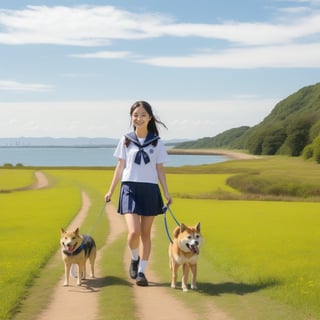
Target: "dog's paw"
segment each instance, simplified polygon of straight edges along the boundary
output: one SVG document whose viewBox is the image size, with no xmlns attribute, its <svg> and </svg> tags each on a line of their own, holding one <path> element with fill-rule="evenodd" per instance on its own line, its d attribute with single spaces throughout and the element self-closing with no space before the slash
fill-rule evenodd
<svg viewBox="0 0 320 320">
<path fill-rule="evenodd" d="M 177 286 L 173 283 L 171 283 L 171 288 L 175 289 L 176 287 Z"/>
<path fill-rule="evenodd" d="M 65 282 L 63 285 L 65 287 L 69 286 L 69 284 Z"/>
<path fill-rule="evenodd" d="M 197 285 L 191 285 L 191 289 L 194 290 L 198 290 L 198 289 Z"/>
<path fill-rule="evenodd" d="M 182 287 L 183 292 L 188 292 L 188 288 L 186 287 Z"/>
</svg>

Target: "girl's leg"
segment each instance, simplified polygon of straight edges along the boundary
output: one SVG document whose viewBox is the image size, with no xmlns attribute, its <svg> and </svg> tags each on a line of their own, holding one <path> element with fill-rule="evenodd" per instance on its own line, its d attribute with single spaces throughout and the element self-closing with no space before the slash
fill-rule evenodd
<svg viewBox="0 0 320 320">
<path fill-rule="evenodd" d="M 128 231 L 128 236 L 127 241 L 129 249 L 133 250 L 138 248 L 139 246 L 139 241 L 141 230 L 140 221 L 140 217 L 136 214 L 132 213 L 128 213 L 124 215 L 126 220 Z"/>
<path fill-rule="evenodd" d="M 142 216 L 141 219 L 141 229 L 140 229 L 142 246 L 141 247 L 141 259 L 147 261 L 149 258 L 151 250 L 151 233 L 152 225 L 154 220 L 154 216 Z"/>
<path fill-rule="evenodd" d="M 136 214 L 130 213 L 126 213 L 125 216 L 126 221 L 128 229 L 128 235 L 127 242 L 128 246 L 131 256 L 131 263 L 129 269 L 129 274 L 132 279 L 136 279 L 138 274 L 138 268 L 140 259 L 139 258 L 139 249 L 140 229 L 141 231 L 140 222 L 140 217 Z"/>
<path fill-rule="evenodd" d="M 141 216 L 141 258 L 138 269 L 138 274 L 136 280 L 137 285 L 142 286 L 148 286 L 148 282 L 144 274 L 146 269 L 151 250 L 151 230 L 154 219 L 153 215 L 148 217 L 143 216 L 142 218 Z"/>
</svg>

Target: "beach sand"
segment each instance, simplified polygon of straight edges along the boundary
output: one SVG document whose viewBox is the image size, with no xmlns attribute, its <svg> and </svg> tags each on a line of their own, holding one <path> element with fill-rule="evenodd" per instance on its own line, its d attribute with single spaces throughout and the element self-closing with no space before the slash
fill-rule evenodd
<svg viewBox="0 0 320 320">
<path fill-rule="evenodd" d="M 255 155 L 245 153 L 240 151 L 236 151 L 225 149 L 169 149 L 167 150 L 168 154 L 177 155 L 223 155 L 231 158 L 232 159 L 256 159 L 260 157 Z"/>
</svg>

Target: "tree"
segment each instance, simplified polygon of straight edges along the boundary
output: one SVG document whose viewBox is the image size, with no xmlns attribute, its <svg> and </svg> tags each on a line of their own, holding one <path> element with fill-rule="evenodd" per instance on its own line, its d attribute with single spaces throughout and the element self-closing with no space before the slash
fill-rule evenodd
<svg viewBox="0 0 320 320">
<path fill-rule="evenodd" d="M 270 128 L 265 134 L 265 136 L 262 145 L 262 154 L 267 155 L 272 155 L 276 154 L 279 149 L 284 142 L 286 138 L 286 133 L 284 128 Z"/>
<path fill-rule="evenodd" d="M 309 132 L 312 125 L 314 121 L 309 115 L 301 119 L 298 115 L 297 117 L 291 120 L 287 128 L 287 138 L 285 143 L 289 150 L 289 155 L 294 156 L 299 156 L 304 148 L 309 142 Z"/>
</svg>

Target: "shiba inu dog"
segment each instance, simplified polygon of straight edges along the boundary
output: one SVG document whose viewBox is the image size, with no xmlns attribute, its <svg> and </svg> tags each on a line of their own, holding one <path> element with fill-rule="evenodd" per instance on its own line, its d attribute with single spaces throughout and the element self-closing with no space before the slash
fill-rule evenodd
<svg viewBox="0 0 320 320">
<path fill-rule="evenodd" d="M 199 253 L 199 248 L 203 241 L 203 238 L 200 232 L 200 222 L 195 226 L 193 227 L 182 224 L 174 229 L 172 243 L 169 244 L 169 264 L 172 276 L 171 285 L 172 288 L 176 288 L 178 269 L 182 265 L 183 274 L 182 277 L 182 287 L 183 291 L 188 291 L 188 285 L 187 287 L 189 270 L 191 268 L 192 276 L 191 289 L 197 290 L 197 264 Z"/>
<path fill-rule="evenodd" d="M 80 235 L 78 227 L 75 231 L 66 231 L 61 227 L 61 239 L 60 239 L 62 254 L 62 258 L 64 262 L 65 270 L 65 277 L 64 286 L 69 286 L 69 278 L 71 265 L 73 264 L 77 265 L 77 285 L 81 286 L 81 281 L 86 278 L 86 261 L 89 260 L 91 266 L 90 275 L 93 279 L 94 275 L 94 264 L 96 256 L 96 245 L 94 240 L 91 236 L 85 235 Z"/>
</svg>

